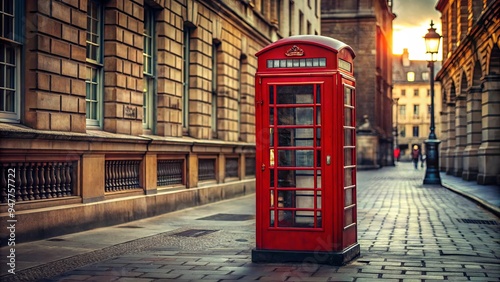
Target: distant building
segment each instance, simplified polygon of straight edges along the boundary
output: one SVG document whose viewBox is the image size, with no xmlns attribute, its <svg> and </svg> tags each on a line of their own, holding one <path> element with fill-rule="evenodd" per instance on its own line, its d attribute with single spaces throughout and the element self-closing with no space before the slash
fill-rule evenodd
<svg viewBox="0 0 500 282">
<path fill-rule="evenodd" d="M 408 49 L 404 49 L 403 54 L 399 55 L 394 55 L 393 62 L 393 95 L 394 103 L 393 120 L 395 129 L 395 148 L 399 148 L 401 153 L 401 160 L 410 160 L 410 154 L 413 146 L 417 144 L 425 155 L 425 148 L 424 141 L 428 138 L 430 130 L 430 72 L 427 61 L 413 60 L 409 59 Z M 440 119 L 441 103 L 435 103 L 434 111 L 435 115 L 435 132 L 441 132 Z M 441 90 L 439 82 L 434 84 L 435 101 L 441 101 Z M 435 73 L 440 70 L 441 62 L 434 62 Z"/>
<path fill-rule="evenodd" d="M 358 153 L 358 168 L 377 168 L 381 166 L 393 165 L 392 104 L 392 23 L 395 16 L 392 12 L 391 1 L 383 0 L 349 1 L 341 0 L 321 0 L 321 35 L 329 36 L 344 42 L 352 47 L 356 54 L 354 66 L 354 73 L 356 80 L 356 117 L 357 125 L 361 127 L 358 131 L 357 145 Z"/>
<path fill-rule="evenodd" d="M 442 126 L 440 160 L 441 170 L 466 180 L 476 181 L 481 184 L 500 184 L 500 48 L 499 36 L 500 32 L 500 0 L 472 0 L 468 1 L 448 0 L 440 0 L 435 8 L 441 12 L 443 40 L 442 47 L 444 59 L 442 68 L 437 74 L 437 79 L 442 85 L 442 102 L 443 106 L 442 119 Z"/>
<path fill-rule="evenodd" d="M 134 0 L 107 1 L 5 0 L 1 4 L 0 59 L 0 162 L 2 177 L 0 192 L 1 221 L 5 224 L 8 217 L 7 203 L 11 198 L 15 199 L 16 220 L 23 223 L 16 226 L 17 241 L 30 240 L 129 221 L 250 193 L 255 190 L 255 143 L 254 76 L 256 69 L 256 52 L 279 38 L 302 33 L 319 33 L 319 1 L 297 1 L 290 7 L 289 1 L 249 0 Z M 10 193 L 10 184 L 16 190 Z"/>
</svg>

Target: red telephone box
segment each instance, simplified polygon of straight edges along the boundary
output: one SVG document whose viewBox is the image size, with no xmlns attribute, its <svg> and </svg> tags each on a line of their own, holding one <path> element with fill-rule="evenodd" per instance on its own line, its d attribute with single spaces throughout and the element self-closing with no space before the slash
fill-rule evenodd
<svg viewBox="0 0 500 282">
<path fill-rule="evenodd" d="M 257 52 L 258 66 L 256 76 L 256 187 L 256 247 L 252 252 L 252 262 L 300 262 L 307 260 L 341 266 L 359 255 L 360 249 L 357 239 L 355 122 L 355 80 L 353 74 L 353 59 L 355 55 L 351 47 L 337 40 L 322 36 L 301 35 L 282 39 Z"/>
</svg>

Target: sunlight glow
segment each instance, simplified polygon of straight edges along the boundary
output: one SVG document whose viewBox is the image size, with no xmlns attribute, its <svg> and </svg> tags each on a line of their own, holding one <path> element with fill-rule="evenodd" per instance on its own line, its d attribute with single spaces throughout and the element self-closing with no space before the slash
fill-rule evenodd
<svg viewBox="0 0 500 282">
<path fill-rule="evenodd" d="M 426 50 L 425 41 L 423 37 L 427 33 L 430 26 L 430 19 L 428 22 L 422 23 L 418 26 L 409 26 L 394 25 L 393 30 L 393 54 L 402 54 L 404 48 L 407 48 L 409 52 L 409 56 L 410 60 L 429 60 L 429 54 L 426 54 Z M 441 23 L 434 21 L 435 23 L 436 32 L 442 35 L 441 28 Z M 438 61 L 442 60 L 442 46 L 443 42 L 441 40 L 440 50 L 436 57 Z"/>
</svg>

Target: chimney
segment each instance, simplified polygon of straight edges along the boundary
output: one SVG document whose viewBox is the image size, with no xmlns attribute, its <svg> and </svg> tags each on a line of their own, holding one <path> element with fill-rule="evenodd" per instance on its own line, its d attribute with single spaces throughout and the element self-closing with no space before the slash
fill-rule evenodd
<svg viewBox="0 0 500 282">
<path fill-rule="evenodd" d="M 408 67 L 410 66 L 409 53 L 407 48 L 405 48 L 403 49 L 402 60 L 402 64 L 404 67 Z"/>
</svg>

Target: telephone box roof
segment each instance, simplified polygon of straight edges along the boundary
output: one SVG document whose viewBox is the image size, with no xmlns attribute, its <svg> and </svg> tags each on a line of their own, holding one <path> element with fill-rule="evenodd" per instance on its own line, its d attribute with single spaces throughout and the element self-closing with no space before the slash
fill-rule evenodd
<svg viewBox="0 0 500 282">
<path fill-rule="evenodd" d="M 343 42 L 330 37 L 323 36 L 317 35 L 296 35 L 285 38 L 281 39 L 267 46 L 259 51 L 254 55 L 259 56 L 268 51 L 283 45 L 300 43 L 320 46 L 324 48 L 329 49 L 337 53 L 342 49 L 346 48 L 352 55 L 353 59 L 355 56 L 354 50 L 348 45 Z"/>
</svg>

